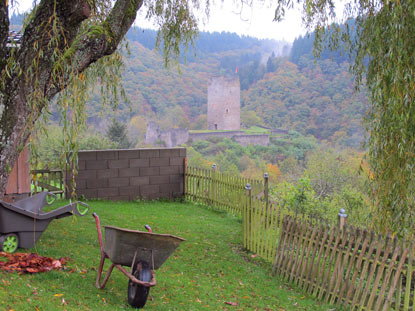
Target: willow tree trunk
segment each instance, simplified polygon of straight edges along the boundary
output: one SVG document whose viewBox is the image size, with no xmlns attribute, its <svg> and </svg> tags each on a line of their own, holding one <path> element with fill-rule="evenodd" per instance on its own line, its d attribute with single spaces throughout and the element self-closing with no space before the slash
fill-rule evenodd
<svg viewBox="0 0 415 311">
<path fill-rule="evenodd" d="M 71 74 L 79 74 L 99 59 L 114 52 L 123 37 L 131 26 L 135 19 L 136 13 L 142 6 L 144 0 L 117 0 L 103 22 L 97 25 L 96 19 L 90 23 L 90 27 L 81 28 L 81 24 L 87 19 L 93 19 L 93 9 L 86 0 L 42 0 L 38 5 L 33 16 L 24 30 L 20 47 L 11 48 L 6 46 L 9 32 L 9 0 L 0 0 L 0 161 L 0 200 L 4 195 L 10 173 L 20 152 L 26 144 L 34 125 L 45 108 L 54 97 L 68 85 Z M 95 31 L 98 25 L 102 31 Z M 58 37 L 52 34 L 59 33 Z"/>
</svg>

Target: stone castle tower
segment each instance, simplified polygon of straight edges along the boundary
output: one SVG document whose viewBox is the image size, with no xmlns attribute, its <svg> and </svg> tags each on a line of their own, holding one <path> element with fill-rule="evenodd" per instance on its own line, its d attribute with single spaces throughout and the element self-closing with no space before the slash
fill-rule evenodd
<svg viewBox="0 0 415 311">
<path fill-rule="evenodd" d="M 240 82 L 238 77 L 215 77 L 210 80 L 208 87 L 208 115 L 207 119 L 208 125 L 208 130 L 240 130 Z"/>
</svg>

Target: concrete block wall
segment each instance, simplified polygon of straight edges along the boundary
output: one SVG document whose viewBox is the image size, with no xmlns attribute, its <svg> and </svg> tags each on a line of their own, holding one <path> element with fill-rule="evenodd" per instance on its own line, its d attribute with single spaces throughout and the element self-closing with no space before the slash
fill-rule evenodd
<svg viewBox="0 0 415 311">
<path fill-rule="evenodd" d="M 103 199 L 116 200 L 155 199 L 164 198 L 168 199 L 179 198 L 184 195 L 184 165 L 186 154 L 186 148 L 159 148 L 157 149 L 102 150 L 98 151 L 80 151 L 78 157 L 78 164 L 79 170 L 76 179 L 76 192 L 77 196 L 83 196 L 88 199 L 98 198 Z M 70 177 L 68 173 L 67 185 L 70 185 Z M 67 191 L 70 196 L 71 191 Z"/>
</svg>

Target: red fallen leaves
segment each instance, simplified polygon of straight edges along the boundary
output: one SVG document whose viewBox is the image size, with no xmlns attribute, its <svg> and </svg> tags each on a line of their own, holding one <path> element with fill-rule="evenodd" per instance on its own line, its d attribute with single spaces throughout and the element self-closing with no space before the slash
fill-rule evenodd
<svg viewBox="0 0 415 311">
<path fill-rule="evenodd" d="M 64 265 L 65 265 L 68 259 L 66 258 L 61 258 L 58 260 L 48 257 L 44 257 L 34 253 L 14 253 L 12 254 L 4 252 L 0 252 L 0 257 L 6 257 L 8 262 L 0 261 L 0 269 L 8 272 L 12 272 L 16 271 L 20 274 L 25 273 L 33 273 L 44 272 L 49 271 L 55 269 L 60 269 Z"/>
</svg>

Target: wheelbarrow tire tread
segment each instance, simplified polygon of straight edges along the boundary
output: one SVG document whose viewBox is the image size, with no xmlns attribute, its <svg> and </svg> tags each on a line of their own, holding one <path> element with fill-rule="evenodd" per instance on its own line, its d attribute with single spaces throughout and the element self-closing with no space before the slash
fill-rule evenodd
<svg viewBox="0 0 415 311">
<path fill-rule="evenodd" d="M 129 279 L 128 288 L 128 302 L 132 307 L 137 308 L 143 308 L 146 303 L 150 289 L 151 288 L 136 284 Z M 151 282 L 151 273 L 149 264 L 143 260 L 137 264 L 141 264 L 142 267 L 140 272 L 135 266 L 132 273 L 138 280 L 146 282 Z"/>
</svg>

